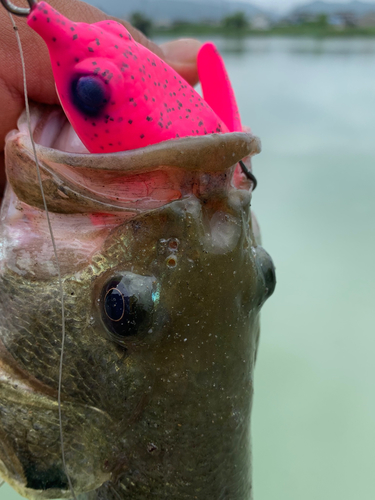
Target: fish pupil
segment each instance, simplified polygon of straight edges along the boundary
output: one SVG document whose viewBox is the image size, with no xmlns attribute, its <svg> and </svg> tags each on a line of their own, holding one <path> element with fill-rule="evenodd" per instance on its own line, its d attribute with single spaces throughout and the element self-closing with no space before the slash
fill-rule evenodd
<svg viewBox="0 0 375 500">
<path fill-rule="evenodd" d="M 112 289 L 107 292 L 105 299 L 105 312 L 108 317 L 111 321 L 120 321 L 124 317 L 126 304 L 124 295 L 117 289 Z"/>
<path fill-rule="evenodd" d="M 81 77 L 74 79 L 71 86 L 73 103 L 78 109 L 86 115 L 94 117 L 99 115 L 107 102 L 105 85 L 101 78 L 94 76 L 81 76 Z"/>
</svg>

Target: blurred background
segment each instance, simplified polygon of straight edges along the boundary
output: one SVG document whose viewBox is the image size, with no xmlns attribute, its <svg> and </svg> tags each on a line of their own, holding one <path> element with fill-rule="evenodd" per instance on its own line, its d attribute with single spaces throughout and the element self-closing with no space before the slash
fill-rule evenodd
<svg viewBox="0 0 375 500">
<path fill-rule="evenodd" d="M 375 237 L 375 2 L 317 2 L 301 5 L 292 0 L 254 2 L 222 0 L 143 0 L 139 2 L 120 0 L 93 0 L 92 3 L 108 13 L 129 19 L 157 42 L 187 35 L 214 41 L 223 55 L 238 100 L 243 122 L 262 138 L 263 152 L 252 163 L 260 184 L 253 198 L 253 207 L 261 223 L 264 245 L 275 261 L 278 280 L 276 292 L 263 309 L 262 336 L 255 376 L 255 397 L 252 421 L 255 500 L 374 500 L 375 428 L 375 329 L 374 325 Z M 0 492 L 1 498 L 16 500 L 21 498 L 5 485 Z"/>
</svg>

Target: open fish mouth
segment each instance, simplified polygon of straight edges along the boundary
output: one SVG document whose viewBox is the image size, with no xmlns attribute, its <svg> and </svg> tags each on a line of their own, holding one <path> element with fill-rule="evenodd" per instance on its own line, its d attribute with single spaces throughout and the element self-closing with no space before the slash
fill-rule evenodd
<svg viewBox="0 0 375 500">
<path fill-rule="evenodd" d="M 59 107 L 35 106 L 31 110 L 31 123 L 41 169 L 47 204 L 50 211 L 62 213 L 114 212 L 132 215 L 163 206 L 167 203 L 191 194 L 201 197 L 212 192 L 234 188 L 250 189 L 251 184 L 236 166 L 238 161 L 251 157 L 260 152 L 260 141 L 256 137 L 244 132 L 198 136 L 172 140 L 135 150 L 109 154 L 89 154 Z M 8 159 L 7 175 L 10 183 L 19 199 L 39 208 L 43 207 L 26 120 L 25 112 L 18 122 L 18 130 L 9 134 L 6 147 Z"/>
<path fill-rule="evenodd" d="M 136 216 L 162 207 L 171 202 L 193 196 L 205 202 L 213 197 L 226 198 L 229 192 L 240 188 L 250 193 L 253 185 L 242 172 L 238 163 L 241 159 L 251 169 L 251 158 L 261 151 L 260 139 L 248 133 L 239 132 L 182 138 L 168 141 L 140 149 L 110 154 L 89 154 L 59 106 L 32 105 L 30 109 L 31 128 L 35 142 L 45 199 L 58 243 L 58 254 L 63 274 L 66 265 L 70 271 L 82 268 L 103 243 L 109 232 L 119 224 Z M 56 273 L 53 250 L 44 213 L 44 205 L 25 113 L 19 118 L 18 129 L 8 133 L 5 149 L 8 186 L 8 195 L 3 207 L 8 219 L 6 231 L 11 232 L 12 250 L 16 244 L 18 251 L 6 257 L 9 266 L 10 260 L 15 259 L 12 267 L 18 272 L 42 276 Z M 71 234 L 72 226 L 76 229 L 73 245 Z M 257 233 L 257 223 L 254 218 L 254 229 Z M 2 238 L 7 241 L 9 233 Z M 39 243 L 43 236 L 44 244 Z M 71 244 L 66 245 L 67 238 Z"/>
</svg>

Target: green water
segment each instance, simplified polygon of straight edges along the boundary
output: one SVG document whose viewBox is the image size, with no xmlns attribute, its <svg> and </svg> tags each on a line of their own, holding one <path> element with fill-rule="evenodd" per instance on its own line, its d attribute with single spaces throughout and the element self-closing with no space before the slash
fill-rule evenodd
<svg viewBox="0 0 375 500">
<path fill-rule="evenodd" d="M 375 248 L 375 39 L 330 40 L 258 38 L 239 41 L 216 40 L 223 52 L 239 103 L 243 119 L 263 140 L 263 153 L 253 161 L 260 186 L 254 195 L 253 206 L 262 225 L 264 245 L 274 258 L 277 267 L 278 285 L 276 292 L 264 308 L 262 338 L 256 372 L 253 418 L 254 500 L 374 500 L 375 426 L 375 339 L 374 314 Z M 0 499 L 13 500 L 22 498 L 5 486 L 0 491 Z"/>
</svg>

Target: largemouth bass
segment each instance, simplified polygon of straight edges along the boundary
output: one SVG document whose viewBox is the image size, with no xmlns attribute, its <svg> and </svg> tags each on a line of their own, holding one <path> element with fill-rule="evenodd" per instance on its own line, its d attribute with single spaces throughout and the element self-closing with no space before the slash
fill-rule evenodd
<svg viewBox="0 0 375 500">
<path fill-rule="evenodd" d="M 55 234 L 65 300 L 66 345 L 62 379 L 62 415 L 66 465 L 76 494 L 85 499 L 248 500 L 252 497 L 250 423 L 254 367 L 259 337 L 259 311 L 276 286 L 273 262 L 260 244 L 257 224 L 251 213 L 251 183 L 238 167 L 238 161 L 261 151 L 258 139 L 245 132 L 188 137 L 121 153 L 89 155 L 59 108 L 33 108 L 32 126 L 41 168 L 43 185 Z M 1 211 L 0 237 L 0 475 L 26 498 L 72 498 L 61 457 L 57 397 L 61 340 L 61 306 L 56 268 L 24 115 L 17 130 L 8 135 L 6 149 L 7 189 Z"/>
</svg>

